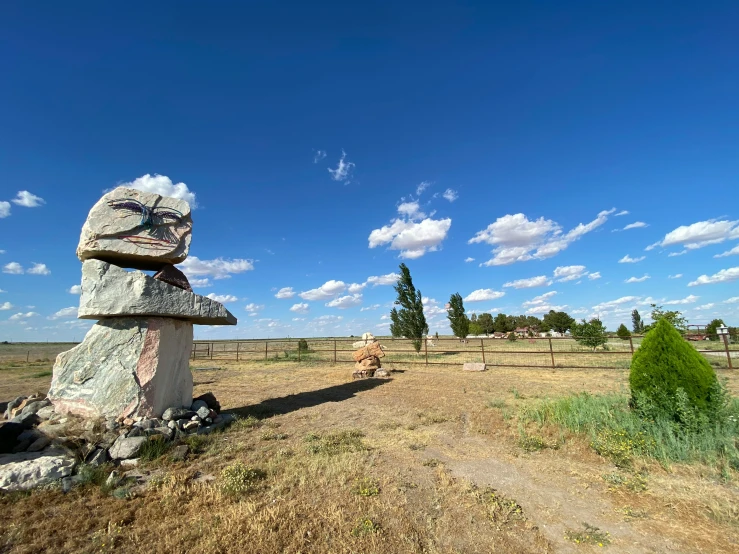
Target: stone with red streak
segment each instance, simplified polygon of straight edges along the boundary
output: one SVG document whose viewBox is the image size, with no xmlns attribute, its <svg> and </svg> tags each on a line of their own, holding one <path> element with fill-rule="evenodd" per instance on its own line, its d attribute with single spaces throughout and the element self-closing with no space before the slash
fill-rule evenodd
<svg viewBox="0 0 739 554">
<path fill-rule="evenodd" d="M 188 365 L 193 336 L 192 323 L 169 318 L 108 318 L 100 321 L 90 329 L 82 344 L 58 356 L 54 366 L 52 382 L 48 397 L 59 414 L 69 413 L 87 417 L 103 416 L 108 418 L 159 417 L 167 408 L 175 406 L 188 407 L 192 404 L 193 379 Z"/>
</svg>

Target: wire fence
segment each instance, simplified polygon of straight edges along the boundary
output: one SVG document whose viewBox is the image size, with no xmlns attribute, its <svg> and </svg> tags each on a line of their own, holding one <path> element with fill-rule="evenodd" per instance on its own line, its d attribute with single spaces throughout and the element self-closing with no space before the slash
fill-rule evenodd
<svg viewBox="0 0 739 554">
<path fill-rule="evenodd" d="M 456 338 L 422 339 L 420 351 L 415 350 L 412 340 L 377 337 L 386 353 L 381 365 L 390 369 L 398 369 L 410 365 L 459 365 L 469 362 L 481 362 L 491 366 L 564 369 L 629 369 L 634 352 L 640 347 L 643 336 L 633 336 L 626 339 L 608 338 L 605 343 L 594 348 L 571 337 L 522 337 L 515 340 L 486 337 L 472 337 L 462 341 Z M 354 363 L 352 355 L 361 341 L 354 338 L 292 339 L 209 341 L 198 341 L 193 344 L 191 359 L 195 361 L 214 361 L 223 360 L 272 362 L 285 361 L 343 364 Z M 739 342 L 736 337 L 729 338 L 717 337 L 717 340 L 688 341 L 716 368 L 739 369 Z M 301 339 L 305 341 L 303 348 L 299 347 Z"/>
</svg>

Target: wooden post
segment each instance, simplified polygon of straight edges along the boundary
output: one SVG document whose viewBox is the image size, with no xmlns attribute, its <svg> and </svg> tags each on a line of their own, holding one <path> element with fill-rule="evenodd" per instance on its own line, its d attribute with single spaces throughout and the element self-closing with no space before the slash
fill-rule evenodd
<svg viewBox="0 0 739 554">
<path fill-rule="evenodd" d="M 298 362 L 302 361 L 301 360 L 301 356 L 300 341 L 298 340 L 297 344 L 298 358 Z"/>
<path fill-rule="evenodd" d="M 556 368 L 555 363 L 553 348 L 552 339 L 550 338 L 548 339 L 550 350 L 550 352 L 552 367 L 554 369 Z"/>
<path fill-rule="evenodd" d="M 268 343 L 269 342 L 265 341 L 265 360 L 269 359 L 268 358 Z"/>
<path fill-rule="evenodd" d="M 335 338 L 333 342 L 334 344 L 333 361 L 335 365 L 337 362 L 337 342 Z"/>
<path fill-rule="evenodd" d="M 31 351 L 27 351 L 27 355 L 26 362 L 27 363 L 29 362 L 30 352 Z"/>
<path fill-rule="evenodd" d="M 485 364 L 486 363 L 484 345 L 484 339 L 480 338 L 481 342 L 482 358 L 483 364 Z"/>
<path fill-rule="evenodd" d="M 211 361 L 213 358 L 214 343 L 210 343 L 209 346 L 209 354 Z"/>
<path fill-rule="evenodd" d="M 634 349 L 633 340 L 631 336 L 629 336 L 630 346 L 632 357 L 634 353 Z"/>
<path fill-rule="evenodd" d="M 237 342 L 236 353 L 236 359 L 237 363 L 239 360 L 239 356 L 240 344 L 241 343 Z"/>
<path fill-rule="evenodd" d="M 425 363 L 427 367 L 428 365 L 428 338 L 426 337 L 424 338 L 425 358 Z"/>
<path fill-rule="evenodd" d="M 727 356 L 728 364 L 729 369 L 733 369 L 732 361 L 728 343 L 728 338 L 726 334 L 723 334 L 723 339 Z"/>
</svg>

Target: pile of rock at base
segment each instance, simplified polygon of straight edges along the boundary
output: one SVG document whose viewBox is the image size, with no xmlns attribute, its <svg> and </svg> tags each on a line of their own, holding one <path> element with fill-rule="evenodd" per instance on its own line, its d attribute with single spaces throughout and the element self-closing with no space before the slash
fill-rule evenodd
<svg viewBox="0 0 739 554">
<path fill-rule="evenodd" d="M 356 362 L 354 371 L 352 375 L 353 379 L 373 377 L 380 377 L 385 378 L 389 377 L 389 372 L 381 367 L 380 358 L 385 356 L 383 349 L 379 342 L 375 339 L 353 353 L 353 358 Z"/>
<path fill-rule="evenodd" d="M 74 473 L 79 461 L 93 467 L 108 462 L 127 468 L 137 466 L 139 454 L 149 441 L 178 441 L 192 434 L 204 435 L 225 427 L 235 420 L 234 414 L 220 413 L 220 404 L 212 393 L 207 393 L 196 398 L 188 408 L 177 406 L 166 409 L 160 418 L 138 416 L 133 418 L 85 418 L 58 412 L 47 398 L 39 394 L 17 398 L 9 402 L 0 402 L 0 408 L 6 421 L 0 422 L 0 490 L 24 490 L 61 481 L 62 489 L 67 490 L 76 482 Z M 173 449 L 182 449 L 186 444 Z"/>
</svg>

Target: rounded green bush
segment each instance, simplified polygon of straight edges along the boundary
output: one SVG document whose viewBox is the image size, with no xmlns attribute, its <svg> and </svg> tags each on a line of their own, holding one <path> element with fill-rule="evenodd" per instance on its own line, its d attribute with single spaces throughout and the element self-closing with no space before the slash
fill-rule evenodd
<svg viewBox="0 0 739 554">
<path fill-rule="evenodd" d="M 633 357 L 630 374 L 630 383 L 632 395 L 632 403 L 636 406 L 645 399 L 662 414 L 673 418 L 679 416 L 676 412 L 676 398 L 679 388 L 683 390 L 690 405 L 702 413 L 715 408 L 712 404 L 721 400 L 711 397 L 716 395 L 717 378 L 713 369 L 706 359 L 689 344 L 672 325 L 661 318 L 646 335 Z"/>
</svg>

